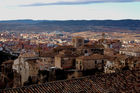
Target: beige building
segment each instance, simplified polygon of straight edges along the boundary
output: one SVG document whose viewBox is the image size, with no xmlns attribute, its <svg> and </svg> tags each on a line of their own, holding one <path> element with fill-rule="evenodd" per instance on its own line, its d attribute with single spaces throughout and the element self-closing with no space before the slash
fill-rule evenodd
<svg viewBox="0 0 140 93">
<path fill-rule="evenodd" d="M 104 55 L 112 56 L 116 53 L 114 49 L 109 48 L 105 48 L 107 49 L 104 49 Z"/>
<path fill-rule="evenodd" d="M 13 78 L 14 80 L 13 74 L 12 67 L 14 60 L 9 60 L 1 63 L 3 64 L 0 66 L 1 71 L 0 76 L 1 83 L 2 82 L 6 84 L 4 85 L 8 86 L 5 88 L 9 88 L 13 86 Z M 0 88 L 1 88 L 1 87 L 0 86 Z"/>
<path fill-rule="evenodd" d="M 104 54 L 104 47 L 102 45 L 96 44 L 86 44 L 82 46 L 81 46 L 78 48 L 77 49 L 78 52 L 82 52 L 80 53 L 86 56 L 89 56 L 93 54 Z"/>
<path fill-rule="evenodd" d="M 29 76 L 33 77 L 37 76 L 38 71 L 39 69 L 38 68 L 37 61 L 38 57 L 35 53 L 31 52 L 29 53 L 24 53 L 19 56 L 14 62 L 12 67 L 13 71 L 19 74 L 20 76 L 20 81 L 14 81 L 16 82 L 20 82 L 20 83 L 22 87 L 27 80 L 28 80 Z"/>
<path fill-rule="evenodd" d="M 40 70 L 46 70 L 50 68 L 48 67 L 54 67 L 54 64 L 55 60 L 54 59 L 56 58 L 54 58 L 56 54 L 55 52 L 51 51 L 47 52 L 45 52 L 41 53 L 40 57 L 38 61 L 40 65 Z M 42 64 L 42 65 L 41 66 L 41 64 Z"/>
<path fill-rule="evenodd" d="M 115 73 L 115 71 L 114 64 L 115 66 L 114 60 L 116 59 L 112 58 L 111 58 L 107 59 L 107 60 L 104 67 L 104 72 L 107 73 Z"/>
<path fill-rule="evenodd" d="M 70 51 L 65 50 L 61 51 L 58 55 L 55 56 L 55 67 L 62 69 L 70 69 L 75 68 L 75 60 L 77 56 L 80 56 L 78 54 L 74 53 L 73 53 Z"/>
<path fill-rule="evenodd" d="M 128 47 L 126 48 L 121 48 L 119 52 L 121 54 L 125 54 L 125 55 L 139 57 L 140 55 L 140 47 Z"/>
<path fill-rule="evenodd" d="M 98 43 L 102 44 L 105 48 L 109 48 L 113 49 L 118 52 L 119 52 L 120 49 L 122 45 L 120 41 L 121 40 L 117 40 L 113 39 L 115 40 L 107 39 L 99 39 Z"/>
<path fill-rule="evenodd" d="M 52 52 L 56 55 L 60 53 L 58 52 L 64 51 L 62 50 L 74 52 L 76 51 L 76 48 L 73 46 L 59 46 L 55 48 L 50 52 Z"/>
<path fill-rule="evenodd" d="M 73 46 L 77 48 L 84 45 L 84 38 L 79 36 L 75 37 L 73 37 L 72 42 Z"/>
<path fill-rule="evenodd" d="M 108 57 L 105 64 L 104 68 L 104 72 L 107 73 L 113 73 L 117 71 L 118 70 L 120 70 L 126 67 L 127 65 L 127 61 L 128 57 L 126 55 L 122 55 L 118 54 L 116 55 L 108 56 Z"/>
<path fill-rule="evenodd" d="M 132 70 L 136 69 L 140 69 L 140 57 L 129 57 L 128 62 L 129 69 Z"/>
<path fill-rule="evenodd" d="M 76 70 L 81 70 L 79 71 L 85 70 L 98 69 L 99 69 L 99 70 L 103 68 L 104 63 L 104 59 L 105 59 L 103 55 L 98 54 L 94 54 L 90 56 L 83 56 L 76 58 Z"/>
</svg>

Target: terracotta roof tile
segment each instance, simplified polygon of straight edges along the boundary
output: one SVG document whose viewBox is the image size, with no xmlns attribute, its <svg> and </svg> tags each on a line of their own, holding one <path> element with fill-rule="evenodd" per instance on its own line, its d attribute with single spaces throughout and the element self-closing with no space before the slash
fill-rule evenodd
<svg viewBox="0 0 140 93">
<path fill-rule="evenodd" d="M 104 55 L 96 54 L 94 54 L 90 56 L 83 56 L 79 57 L 80 59 L 87 60 L 91 60 L 100 59 L 104 59 L 105 58 Z"/>
<path fill-rule="evenodd" d="M 25 87 L 21 87 L 17 88 L 9 89 L 0 90 L 0 93 L 123 93 L 139 93 L 140 91 L 137 90 L 138 88 L 136 84 L 137 84 L 137 77 L 136 73 L 138 73 L 138 71 L 122 71 L 122 72 L 110 74 L 97 74 L 93 76 L 81 77 L 81 78 L 66 80 L 57 81 L 43 84 L 38 84 Z"/>
</svg>

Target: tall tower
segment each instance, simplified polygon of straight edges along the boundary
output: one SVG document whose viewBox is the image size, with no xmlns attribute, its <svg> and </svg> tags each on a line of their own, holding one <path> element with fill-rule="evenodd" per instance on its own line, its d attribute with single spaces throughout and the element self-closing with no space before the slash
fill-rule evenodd
<svg viewBox="0 0 140 93">
<path fill-rule="evenodd" d="M 78 37 L 73 37 L 72 42 L 73 46 L 77 48 L 84 45 L 84 38 L 82 37 L 76 36 Z"/>
</svg>

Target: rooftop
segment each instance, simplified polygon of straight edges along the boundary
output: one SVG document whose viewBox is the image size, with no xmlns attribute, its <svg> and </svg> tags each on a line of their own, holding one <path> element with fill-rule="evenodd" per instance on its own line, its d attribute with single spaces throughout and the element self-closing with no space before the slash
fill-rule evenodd
<svg viewBox="0 0 140 93">
<path fill-rule="evenodd" d="M 104 55 L 96 54 L 94 54 L 90 56 L 83 56 L 79 57 L 79 59 L 88 60 L 93 60 L 100 59 L 104 59 L 105 58 Z"/>
<path fill-rule="evenodd" d="M 121 48 L 120 51 L 124 51 L 133 52 L 140 53 L 140 47 L 128 47 L 126 48 Z"/>
<path fill-rule="evenodd" d="M 28 53 L 24 53 L 20 54 L 20 57 L 28 58 L 37 57 L 39 57 L 33 52 L 26 52 Z"/>
<path fill-rule="evenodd" d="M 91 76 L 83 77 L 75 79 L 65 80 L 58 81 L 42 84 L 39 85 L 39 84 L 29 86 L 21 87 L 17 88 L 9 89 L 0 90 L 1 93 L 47 93 L 45 92 L 50 93 L 136 93 L 140 92 L 138 89 L 140 87 L 137 87 L 137 74 L 135 74 L 139 71 L 124 71 L 120 72 L 111 74 L 103 74 Z"/>
<path fill-rule="evenodd" d="M 4 64 L 13 64 L 14 60 L 9 60 L 4 62 L 2 63 Z"/>
</svg>

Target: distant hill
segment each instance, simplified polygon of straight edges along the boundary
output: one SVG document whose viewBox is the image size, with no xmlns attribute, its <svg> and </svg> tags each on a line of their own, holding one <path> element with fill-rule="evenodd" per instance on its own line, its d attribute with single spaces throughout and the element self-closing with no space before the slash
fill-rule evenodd
<svg viewBox="0 0 140 93">
<path fill-rule="evenodd" d="M 84 31 L 89 31 L 104 32 L 136 32 L 140 33 L 140 20 L 133 20 L 128 19 L 124 20 L 72 20 L 62 21 L 52 20 L 53 21 L 46 20 L 14 20 L 4 21 L 0 21 L 0 31 L 29 31 L 27 32 L 31 31 L 38 32 L 45 31 L 49 32 L 58 30 L 59 31 L 77 32 Z"/>
</svg>

